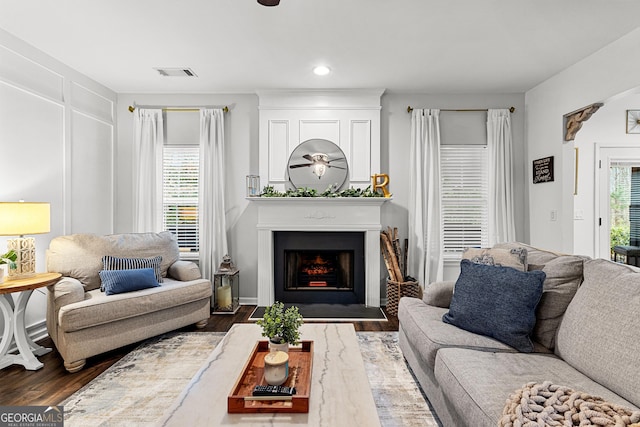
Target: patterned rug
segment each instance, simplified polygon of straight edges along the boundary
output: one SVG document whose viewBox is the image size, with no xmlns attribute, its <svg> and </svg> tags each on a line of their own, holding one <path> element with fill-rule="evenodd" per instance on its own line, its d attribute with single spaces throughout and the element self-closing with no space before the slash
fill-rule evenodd
<svg viewBox="0 0 640 427">
<path fill-rule="evenodd" d="M 166 334 L 146 341 L 62 403 L 65 413 L 65 427 L 121 426 L 151 426 L 155 423 L 193 377 L 209 354 L 223 337 L 224 333 L 191 332 Z M 362 355 L 382 426 L 386 427 L 415 426 L 441 426 L 438 419 L 432 412 L 422 392 L 405 362 L 398 346 L 396 332 L 357 332 Z"/>
</svg>

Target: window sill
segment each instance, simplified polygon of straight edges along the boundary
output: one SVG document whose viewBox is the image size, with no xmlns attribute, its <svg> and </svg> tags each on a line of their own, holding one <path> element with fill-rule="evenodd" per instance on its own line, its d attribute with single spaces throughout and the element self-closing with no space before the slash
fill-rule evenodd
<svg viewBox="0 0 640 427">
<path fill-rule="evenodd" d="M 193 261 L 198 261 L 199 259 L 199 253 L 197 252 L 180 252 L 180 260 Z"/>
<path fill-rule="evenodd" d="M 444 264 L 451 265 L 456 265 L 460 263 L 461 257 L 461 253 L 458 253 L 454 254 L 449 254 L 443 255 L 443 260 Z"/>
</svg>

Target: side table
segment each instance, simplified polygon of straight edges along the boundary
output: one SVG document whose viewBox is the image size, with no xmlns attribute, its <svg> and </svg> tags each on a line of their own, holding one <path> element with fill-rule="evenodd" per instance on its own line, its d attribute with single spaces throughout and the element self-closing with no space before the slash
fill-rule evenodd
<svg viewBox="0 0 640 427">
<path fill-rule="evenodd" d="M 28 370 L 36 370 L 42 368 L 43 364 L 36 358 L 53 350 L 36 344 L 27 336 L 25 321 L 25 315 L 27 303 L 32 293 L 35 289 L 56 283 L 61 277 L 61 273 L 38 273 L 32 276 L 25 278 L 10 280 L 0 284 L 0 306 L 4 320 L 4 331 L 0 345 L 0 369 L 4 368 L 13 364 L 21 364 Z M 7 353 L 14 337 L 18 350 L 18 354 L 11 354 Z M 19 292 L 15 305 L 11 293 Z"/>
<path fill-rule="evenodd" d="M 640 247 L 636 246 L 613 246 L 614 257 L 614 261 L 618 263 L 618 255 L 625 256 L 626 264 L 635 266 L 640 268 Z M 631 260 L 633 257 L 633 261 Z"/>
</svg>

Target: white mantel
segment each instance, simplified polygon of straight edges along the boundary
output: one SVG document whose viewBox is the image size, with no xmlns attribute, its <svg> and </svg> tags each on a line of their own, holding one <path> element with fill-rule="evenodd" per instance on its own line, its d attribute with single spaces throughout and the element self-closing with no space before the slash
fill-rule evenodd
<svg viewBox="0 0 640 427">
<path fill-rule="evenodd" d="M 335 198 L 250 197 L 246 199 L 258 205 L 258 277 L 257 290 L 258 306 L 268 306 L 274 303 L 274 254 L 273 231 L 359 231 L 365 233 L 365 302 L 367 306 L 380 307 L 380 248 L 381 206 L 390 199 L 381 197 L 373 198 L 359 197 L 351 198 L 347 197 Z"/>
</svg>

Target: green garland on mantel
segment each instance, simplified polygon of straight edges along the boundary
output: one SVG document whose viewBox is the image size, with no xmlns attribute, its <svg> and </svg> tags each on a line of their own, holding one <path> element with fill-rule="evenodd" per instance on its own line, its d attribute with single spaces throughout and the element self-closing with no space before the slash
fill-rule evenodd
<svg viewBox="0 0 640 427">
<path fill-rule="evenodd" d="M 265 186 L 261 194 L 262 197 L 324 197 L 328 198 L 343 197 L 385 197 L 381 193 L 371 190 L 370 186 L 364 189 L 354 188 L 353 187 L 340 191 L 335 191 L 333 186 L 329 186 L 326 190 L 320 193 L 316 189 L 303 187 L 293 190 L 289 189 L 284 192 L 277 191 L 273 186 Z"/>
</svg>

